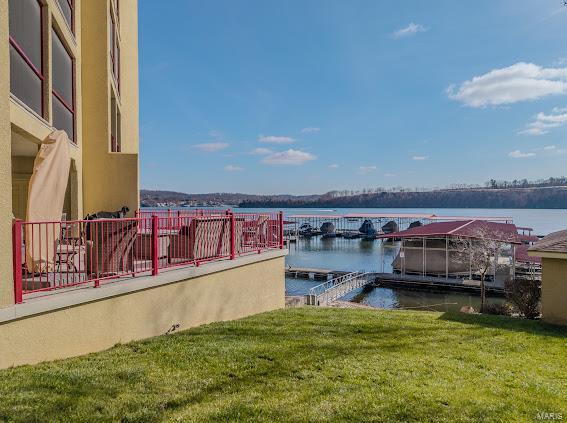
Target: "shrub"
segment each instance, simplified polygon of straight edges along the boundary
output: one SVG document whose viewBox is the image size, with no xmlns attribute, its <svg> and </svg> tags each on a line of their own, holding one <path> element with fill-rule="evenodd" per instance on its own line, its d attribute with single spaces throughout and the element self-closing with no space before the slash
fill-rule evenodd
<svg viewBox="0 0 567 423">
<path fill-rule="evenodd" d="M 494 303 L 485 305 L 485 307 L 483 313 L 497 315 L 511 316 L 513 313 L 513 308 L 511 304 L 507 302 L 499 304 Z"/>
<path fill-rule="evenodd" d="M 506 296 L 507 300 L 514 304 L 517 308 L 522 316 L 529 319 L 533 319 L 539 317 L 541 313 L 540 299 L 541 297 L 541 289 L 540 282 L 530 279 L 507 279 L 505 286 Z"/>
</svg>

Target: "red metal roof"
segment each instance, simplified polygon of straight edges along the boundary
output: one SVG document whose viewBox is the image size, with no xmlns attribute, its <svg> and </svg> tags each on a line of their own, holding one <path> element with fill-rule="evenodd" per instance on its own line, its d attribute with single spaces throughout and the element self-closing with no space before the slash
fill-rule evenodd
<svg viewBox="0 0 567 423">
<path fill-rule="evenodd" d="M 518 234 L 519 237 L 522 242 L 537 242 L 541 239 L 540 238 L 534 235 L 530 235 Z"/>
<path fill-rule="evenodd" d="M 521 243 L 516 226 L 512 224 L 474 220 L 460 221 L 437 222 L 417 227 L 394 233 L 381 235 L 380 238 L 419 238 L 441 236 L 472 238 L 479 238 L 479 230 L 488 231 L 495 240 L 517 244 Z"/>
<path fill-rule="evenodd" d="M 541 257 L 537 257 L 529 256 L 528 254 L 528 250 L 529 246 L 527 245 L 517 245 L 515 248 L 515 259 L 517 262 L 532 263 L 541 263 Z"/>
</svg>

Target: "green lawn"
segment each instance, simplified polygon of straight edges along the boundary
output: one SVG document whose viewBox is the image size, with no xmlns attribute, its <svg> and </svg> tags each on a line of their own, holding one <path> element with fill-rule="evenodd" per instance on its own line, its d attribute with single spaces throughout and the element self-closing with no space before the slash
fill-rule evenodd
<svg viewBox="0 0 567 423">
<path fill-rule="evenodd" d="M 303 308 L 277 311 L 237 321 L 209 325 L 176 334 L 114 347 L 107 351 L 79 358 L 0 371 L 0 421 L 59 421 L 63 420 L 110 421 L 200 420 L 327 421 L 335 420 L 416 421 L 534 421 L 538 411 L 560 413 L 567 419 L 567 330 L 528 321 L 492 316 L 350 309 Z"/>
</svg>

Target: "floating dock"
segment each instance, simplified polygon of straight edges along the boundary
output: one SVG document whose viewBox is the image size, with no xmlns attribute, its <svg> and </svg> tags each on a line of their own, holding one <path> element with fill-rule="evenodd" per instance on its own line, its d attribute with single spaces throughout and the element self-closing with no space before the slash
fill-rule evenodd
<svg viewBox="0 0 567 423">
<path fill-rule="evenodd" d="M 285 276 L 299 279 L 320 280 L 326 280 L 331 279 L 342 276 L 352 272 L 315 268 L 309 268 L 287 267 L 285 270 Z"/>
<path fill-rule="evenodd" d="M 449 291 L 456 292 L 476 293 L 480 294 L 480 280 L 475 280 L 435 277 L 416 275 L 406 275 L 386 273 L 375 273 L 373 286 L 381 287 L 423 290 Z M 486 292 L 498 296 L 502 296 L 506 293 L 503 288 L 494 286 L 488 281 L 486 284 Z"/>
<path fill-rule="evenodd" d="M 480 294 L 480 281 L 463 278 L 449 278 L 429 276 L 371 272 L 366 274 L 371 281 L 369 284 L 376 287 L 381 287 L 437 291 L 448 291 L 455 292 L 476 293 Z M 325 281 L 341 277 L 353 273 L 346 271 L 341 271 L 325 269 L 288 267 L 285 273 L 286 277 L 304 279 Z M 493 286 L 491 282 L 486 282 L 486 292 L 498 296 L 502 296 L 506 293 L 502 287 Z"/>
</svg>

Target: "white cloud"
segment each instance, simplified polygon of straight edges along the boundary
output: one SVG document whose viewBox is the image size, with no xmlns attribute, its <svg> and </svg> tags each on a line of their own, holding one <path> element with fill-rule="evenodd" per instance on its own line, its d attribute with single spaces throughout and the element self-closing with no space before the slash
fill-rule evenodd
<svg viewBox="0 0 567 423">
<path fill-rule="evenodd" d="M 193 148 L 203 152 L 206 152 L 211 153 L 220 151 L 226 149 L 229 145 L 228 143 L 224 142 L 210 142 L 212 143 L 208 143 L 196 144 L 192 146 Z"/>
<path fill-rule="evenodd" d="M 403 28 L 399 29 L 395 31 L 391 34 L 391 37 L 396 39 L 405 37 L 412 36 L 420 32 L 424 32 L 428 30 L 428 29 L 423 26 L 422 25 L 411 22 L 409 25 Z"/>
<path fill-rule="evenodd" d="M 507 155 L 511 158 L 518 159 L 527 158 L 535 156 L 535 153 L 531 152 L 521 152 L 520 150 L 516 150 L 511 152 Z"/>
<path fill-rule="evenodd" d="M 393 173 L 385 173 L 384 176 L 387 177 L 396 177 L 397 175 Z"/>
<path fill-rule="evenodd" d="M 234 165 L 228 165 L 224 167 L 224 170 L 229 172 L 233 172 L 242 171 L 244 170 L 244 168 Z"/>
<path fill-rule="evenodd" d="M 365 174 L 376 171 L 377 170 L 377 166 L 371 165 L 369 166 L 360 166 L 359 169 L 358 168 L 360 174 Z"/>
<path fill-rule="evenodd" d="M 510 104 L 522 101 L 538 99 L 550 95 L 567 94 L 567 68 L 544 68 L 532 63 L 521 62 L 505 68 L 495 69 L 483 75 L 476 76 L 469 80 L 462 83 L 458 88 L 453 85 L 448 87 L 447 92 L 449 98 L 459 101 L 471 107 L 481 107 L 491 105 L 497 105 Z"/>
<path fill-rule="evenodd" d="M 327 167 L 330 169 L 335 169 L 339 168 L 339 165 L 337 164 L 331 164 Z"/>
<path fill-rule="evenodd" d="M 265 155 L 272 154 L 273 152 L 271 149 L 259 147 L 260 148 L 256 148 L 251 151 L 250 154 L 255 155 Z"/>
<path fill-rule="evenodd" d="M 548 133 L 550 129 L 563 126 L 567 124 L 567 108 L 556 108 L 552 109 L 552 114 L 546 114 L 542 112 L 539 113 L 535 116 L 533 121 L 526 125 L 526 129 L 519 131 L 520 134 L 535 135 L 543 135 Z"/>
<path fill-rule="evenodd" d="M 416 155 L 414 156 L 412 156 L 412 160 L 419 161 L 427 160 L 429 157 L 430 156 Z"/>
<path fill-rule="evenodd" d="M 214 129 L 209 131 L 209 136 L 210 136 L 214 138 L 223 138 L 224 134 L 220 131 Z"/>
<path fill-rule="evenodd" d="M 556 148 L 556 146 L 554 145 L 550 145 L 546 146 L 542 149 L 547 150 L 555 150 Z"/>
<path fill-rule="evenodd" d="M 264 143 L 281 144 L 287 144 L 294 143 L 295 139 L 292 138 L 287 136 L 275 136 L 271 135 L 269 136 L 259 135 L 258 139 L 259 141 Z"/>
<path fill-rule="evenodd" d="M 301 130 L 301 133 L 316 133 L 320 132 L 320 128 L 316 127 L 306 127 Z"/>
<path fill-rule="evenodd" d="M 268 155 L 262 159 L 262 163 L 272 165 L 301 165 L 309 161 L 315 160 L 318 158 L 314 155 L 300 150 L 289 149 L 286 151 L 280 152 L 276 152 Z"/>
</svg>

